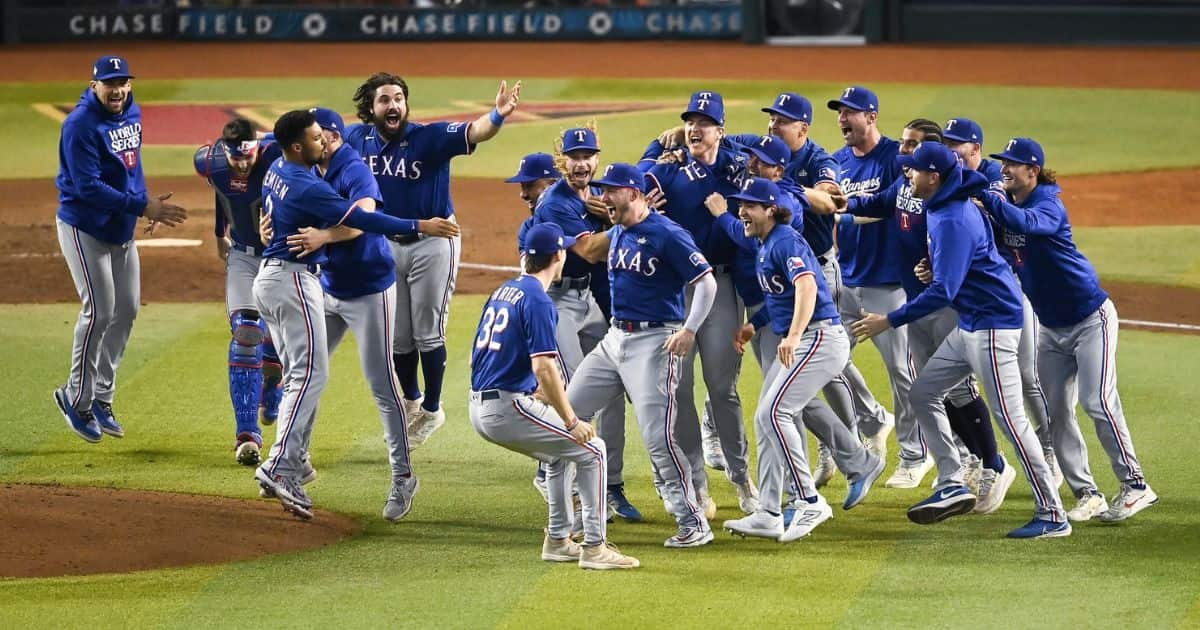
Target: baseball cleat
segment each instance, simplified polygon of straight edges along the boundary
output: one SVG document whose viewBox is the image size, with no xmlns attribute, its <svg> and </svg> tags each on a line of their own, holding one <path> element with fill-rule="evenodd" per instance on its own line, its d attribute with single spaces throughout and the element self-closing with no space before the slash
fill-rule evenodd
<svg viewBox="0 0 1200 630">
<path fill-rule="evenodd" d="M 866 448 L 873 454 L 882 459 L 886 459 L 887 449 L 887 438 L 894 428 L 894 416 L 890 413 L 885 411 L 885 421 L 875 435 L 865 437 L 863 441 Z"/>
<path fill-rule="evenodd" d="M 707 544 L 713 540 L 713 534 L 707 522 L 703 522 L 698 525 L 680 525 L 675 535 L 669 538 L 664 542 L 664 546 L 670 548 L 688 548 L 701 546 Z"/>
<path fill-rule="evenodd" d="M 754 485 L 753 481 L 748 478 L 743 484 L 735 484 L 735 489 L 737 494 L 739 507 L 743 513 L 748 515 L 756 513 L 760 508 L 758 489 Z"/>
<path fill-rule="evenodd" d="M 1154 504 L 1158 501 L 1158 497 L 1148 484 L 1142 484 L 1141 489 L 1129 484 L 1122 484 L 1121 491 L 1109 505 L 1108 510 L 1098 515 L 1100 521 L 1109 523 L 1123 521 Z"/>
<path fill-rule="evenodd" d="M 420 486 L 419 479 L 414 475 L 393 482 L 389 495 L 382 512 L 383 518 L 389 522 L 396 523 L 405 517 L 411 509 L 413 499 Z"/>
<path fill-rule="evenodd" d="M 446 421 L 444 407 L 434 411 L 429 411 L 422 408 L 408 426 L 408 435 L 410 450 L 415 449 L 425 443 L 435 431 L 437 431 Z"/>
<path fill-rule="evenodd" d="M 980 514 L 990 514 L 996 511 L 1002 504 L 1010 487 L 1016 478 L 1017 474 L 1013 466 L 1005 462 L 1004 470 L 998 473 L 990 469 L 984 469 L 981 476 L 980 489 L 977 498 L 977 503 L 972 512 Z"/>
<path fill-rule="evenodd" d="M 1006 537 L 1021 539 L 1064 537 L 1070 536 L 1072 528 L 1069 522 L 1065 521 L 1060 523 L 1043 519 L 1035 518 L 1025 525 L 1009 532 Z"/>
<path fill-rule="evenodd" d="M 870 456 L 874 461 L 873 467 L 866 473 L 853 481 L 849 482 L 847 494 L 843 504 L 843 510 L 849 510 L 858 505 L 865 499 L 873 484 L 882 473 L 885 467 L 885 461 L 881 458 L 877 458 Z"/>
<path fill-rule="evenodd" d="M 569 538 L 556 539 L 547 534 L 544 539 L 541 555 L 542 561 L 555 562 L 579 562 L 582 552 L 581 546 Z"/>
<path fill-rule="evenodd" d="M 421 411 L 421 405 L 423 401 L 423 396 L 414 400 L 403 399 L 404 412 L 407 423 L 411 425 L 412 422 Z"/>
<path fill-rule="evenodd" d="M 91 410 L 92 414 L 103 433 L 112 437 L 120 438 L 124 437 L 124 430 L 113 414 L 111 404 L 97 400 L 94 400 Z"/>
<path fill-rule="evenodd" d="M 822 488 L 831 481 L 837 472 L 837 468 L 833 458 L 831 450 L 825 444 L 820 444 L 818 452 L 818 466 L 814 476 L 814 484 L 817 489 Z"/>
<path fill-rule="evenodd" d="M 268 473 L 263 467 L 256 468 L 255 477 L 263 488 L 268 488 L 272 491 L 275 498 L 279 500 L 285 510 L 302 519 L 308 520 L 313 517 L 312 508 L 313 504 L 299 483 L 295 480 L 282 475 Z"/>
<path fill-rule="evenodd" d="M 815 501 L 811 502 L 801 499 L 795 503 L 797 508 L 791 520 L 778 539 L 781 543 L 792 542 L 808 535 L 818 526 L 833 517 L 833 510 L 819 493 L 815 497 Z"/>
<path fill-rule="evenodd" d="M 1109 506 L 1103 495 L 1097 492 L 1088 492 L 1079 498 L 1075 507 L 1067 512 L 1068 519 L 1072 521 L 1081 522 L 1090 520 L 1109 510 Z"/>
<path fill-rule="evenodd" d="M 932 458 L 926 457 L 925 459 L 917 461 L 902 460 L 897 468 L 885 483 L 885 487 L 906 489 L 918 487 L 926 474 L 935 466 Z"/>
<path fill-rule="evenodd" d="M 301 473 L 298 481 L 300 485 L 308 485 L 317 479 L 317 472 L 311 463 L 311 456 L 306 453 L 301 460 Z M 267 499 L 275 498 L 274 490 L 267 485 L 260 482 L 260 486 L 259 497 Z"/>
<path fill-rule="evenodd" d="M 579 563 L 580 568 L 598 570 L 623 569 L 630 569 L 639 567 L 640 563 L 638 559 L 621 553 L 615 545 L 606 542 L 598 545 L 582 547 Z"/>
<path fill-rule="evenodd" d="M 101 441 L 103 434 L 99 425 L 90 411 L 82 412 L 72 407 L 68 402 L 64 388 L 58 388 L 53 393 L 54 400 L 68 426 L 80 437 L 89 443 L 97 443 Z"/>
<path fill-rule="evenodd" d="M 710 433 L 706 431 L 703 422 L 701 426 L 704 431 L 702 442 L 703 456 L 706 466 L 714 470 L 723 471 L 726 469 L 726 463 L 719 439 L 718 435 L 714 432 Z"/>
<path fill-rule="evenodd" d="M 250 433 L 242 433 L 237 436 L 237 442 L 235 448 L 235 459 L 238 464 L 249 466 L 256 466 L 260 463 L 261 453 L 261 437 Z"/>
<path fill-rule="evenodd" d="M 643 516 L 637 508 L 630 503 L 624 493 L 623 484 L 608 485 L 607 500 L 609 510 L 629 522 L 639 522 L 643 520 Z"/>
<path fill-rule="evenodd" d="M 759 510 L 741 519 L 724 521 L 723 527 L 731 533 L 744 537 L 749 536 L 777 539 L 785 532 L 781 516 L 771 514 L 765 511 Z"/>
<path fill-rule="evenodd" d="M 976 505 L 976 497 L 964 485 L 952 485 L 935 492 L 931 496 L 909 508 L 906 514 L 911 522 L 924 525 L 932 524 L 954 516 L 969 513 Z"/>
<path fill-rule="evenodd" d="M 973 494 L 979 495 L 979 488 L 983 472 L 982 460 L 973 454 L 969 454 L 963 463 L 964 479 L 964 483 Z M 935 484 L 937 476 L 935 475 Z"/>
<path fill-rule="evenodd" d="M 705 518 L 711 521 L 716 515 L 718 507 L 713 498 L 706 492 L 697 492 L 697 499 L 699 506 L 703 509 Z"/>
</svg>

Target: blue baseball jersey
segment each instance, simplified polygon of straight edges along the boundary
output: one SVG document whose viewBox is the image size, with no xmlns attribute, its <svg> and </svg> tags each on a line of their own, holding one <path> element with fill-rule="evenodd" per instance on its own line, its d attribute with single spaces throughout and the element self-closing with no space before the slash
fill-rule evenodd
<svg viewBox="0 0 1200 630">
<path fill-rule="evenodd" d="M 684 288 L 713 270 L 688 232 L 670 219 L 651 211 L 644 220 L 629 228 L 618 225 L 609 230 L 610 245 L 608 259 L 608 271 L 613 317 L 624 320 L 669 322 L 684 320 L 685 293 Z"/>
<path fill-rule="evenodd" d="M 862 225 L 839 223 L 837 227 L 838 258 L 843 272 L 843 284 L 852 287 L 894 285 L 900 283 L 899 265 L 899 244 L 894 232 L 898 227 L 895 217 L 875 223 Z M 885 191 L 902 173 L 895 160 L 899 152 L 899 142 L 883 136 L 877 145 L 867 154 L 860 157 L 855 155 L 851 147 L 844 147 L 833 154 L 839 165 L 839 185 L 848 198 Z"/>
<path fill-rule="evenodd" d="M 915 299 L 927 286 L 916 278 L 912 268 L 928 255 L 928 236 L 923 201 L 912 196 L 912 185 L 906 177 L 900 177 L 888 188 L 880 193 L 857 196 L 848 200 L 847 212 L 859 216 L 887 219 L 895 219 L 897 228 L 895 232 L 899 247 L 899 278 L 908 300 Z"/>
<path fill-rule="evenodd" d="M 1035 187 L 1029 197 L 1019 204 L 1003 193 L 990 190 L 981 197 L 992 220 L 999 226 L 1003 246 L 1010 250 L 1014 268 L 1041 324 L 1054 328 L 1064 328 L 1076 325 L 1097 310 L 1109 296 L 1101 287 L 1097 273 L 1091 263 L 1076 247 L 1065 206 L 1060 198 L 1061 188 L 1054 184 L 1043 184 Z"/>
<path fill-rule="evenodd" d="M 395 263 L 386 238 L 380 234 L 365 232 L 350 241 L 329 244 L 326 251 L 328 259 L 321 275 L 321 284 L 326 293 L 342 299 L 348 299 L 382 292 L 395 283 Z M 343 144 L 332 156 L 324 178 L 339 196 L 351 201 L 369 198 L 382 205 L 381 193 L 375 179 L 362 161 L 360 155 L 349 145 Z M 377 211 L 384 211 L 377 205 Z"/>
<path fill-rule="evenodd" d="M 344 135 L 345 141 L 359 153 L 371 172 L 375 176 L 384 199 L 386 212 L 396 217 L 416 219 L 448 218 L 455 213 L 450 193 L 450 161 L 454 156 L 469 154 L 475 149 L 467 137 L 469 122 L 441 122 L 424 124 L 406 123 L 402 133 L 386 141 L 373 125 L 360 123 L 348 126 Z"/>
<path fill-rule="evenodd" d="M 539 281 L 533 276 L 523 275 L 506 282 L 492 293 L 482 312 L 471 356 L 471 388 L 475 391 L 495 389 L 512 392 L 531 393 L 537 390 L 537 381 L 532 370 L 532 356 L 557 356 L 556 328 L 558 317 L 555 307 Z"/>
<path fill-rule="evenodd" d="M 63 122 L 59 146 L 59 172 L 56 179 L 59 196 L 58 219 L 104 242 L 118 245 L 132 240 L 134 227 L 149 201 L 140 155 L 142 136 L 141 112 L 131 93 L 121 114 L 110 113 L 88 87 L 82 94 L 76 107 Z"/>
<path fill-rule="evenodd" d="M 735 248 L 722 231 L 714 229 L 715 220 L 704 204 L 704 200 L 711 194 L 715 192 L 727 197 L 740 191 L 742 181 L 746 176 L 746 156 L 729 149 L 719 149 L 715 162 L 710 165 L 703 164 L 688 154 L 682 163 L 654 164 L 646 173 L 649 187 L 662 189 L 666 197 L 666 204 L 658 210 L 687 230 L 710 262 L 715 265 L 726 265 L 732 262 Z"/>
<path fill-rule="evenodd" d="M 910 323 L 949 305 L 959 314 L 959 327 L 967 331 L 995 329 L 1019 329 L 1024 326 L 1023 306 L 1016 280 L 1011 270 L 997 252 L 990 227 L 969 197 L 982 191 L 987 185 L 985 177 L 974 171 L 965 171 L 957 165 L 946 177 L 942 187 L 925 203 L 931 267 L 933 271 L 933 281 L 924 291 L 887 316 L 894 327 Z"/>
<path fill-rule="evenodd" d="M 736 200 L 729 200 L 731 210 L 717 218 L 717 226 L 737 247 L 732 266 L 731 274 L 735 287 L 745 306 L 754 306 L 763 302 L 763 294 L 758 281 L 757 270 L 757 256 L 760 243 L 756 238 L 745 236 L 744 225 L 737 215 Z M 791 227 L 798 232 L 802 232 L 805 224 L 805 211 L 809 206 L 807 198 L 802 189 L 786 180 L 780 180 L 777 184 L 786 196 L 779 203 L 792 211 Z"/>
<path fill-rule="evenodd" d="M 194 157 L 194 165 L 198 174 L 206 179 L 214 190 L 215 226 L 214 232 L 217 237 L 228 237 L 235 243 L 244 247 L 250 247 L 259 255 L 263 248 L 259 235 L 258 221 L 262 208 L 262 181 L 271 164 L 283 154 L 273 137 L 259 139 L 255 164 L 244 177 L 240 176 L 231 168 L 226 155 L 225 143 L 222 139 L 198 149 Z"/>
<path fill-rule="evenodd" d="M 525 238 L 528 230 L 538 223 L 536 217 L 531 215 L 530 217 L 524 220 L 518 229 L 517 238 L 518 252 L 523 252 L 525 248 Z"/>
<path fill-rule="evenodd" d="M 795 281 L 804 276 L 811 276 L 816 284 L 817 294 L 810 322 L 829 320 L 835 324 L 840 323 L 838 308 L 834 302 L 815 254 L 798 232 L 788 225 L 777 225 L 762 243 L 757 258 L 757 280 L 765 296 L 765 308 L 770 319 L 772 330 L 778 335 L 786 335 L 792 323 L 795 305 Z"/>
<path fill-rule="evenodd" d="M 329 184 L 309 169 L 280 157 L 273 162 L 263 181 L 263 205 L 273 224 L 273 237 L 263 253 L 263 258 L 275 258 L 309 264 L 326 264 L 328 259 L 325 246 L 301 259 L 288 250 L 287 236 L 298 233 L 300 227 L 326 228 L 342 224 L 368 232 L 395 234 L 410 234 L 416 231 L 415 220 L 397 219 L 378 212 L 365 212 L 357 208 L 353 202 L 338 195 Z"/>
<path fill-rule="evenodd" d="M 606 226 L 587 211 L 585 202 L 569 184 L 565 178 L 561 178 L 541 194 L 533 214 L 537 223 L 554 223 L 560 226 L 565 234 L 576 237 L 604 230 Z M 595 266 L 568 250 L 562 274 L 566 278 L 580 278 L 589 277 Z"/>
</svg>

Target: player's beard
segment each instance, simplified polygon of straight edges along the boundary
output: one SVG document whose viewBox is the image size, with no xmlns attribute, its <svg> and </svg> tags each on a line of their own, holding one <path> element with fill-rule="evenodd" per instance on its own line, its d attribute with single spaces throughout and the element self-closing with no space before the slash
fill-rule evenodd
<svg viewBox="0 0 1200 630">
<path fill-rule="evenodd" d="M 387 119 L 388 115 L 387 113 L 382 117 L 375 119 L 375 125 L 380 134 L 386 138 L 391 138 L 401 134 L 406 127 L 408 121 L 409 113 L 406 107 L 404 111 L 400 112 L 398 123 L 394 129 L 390 128 Z"/>
</svg>

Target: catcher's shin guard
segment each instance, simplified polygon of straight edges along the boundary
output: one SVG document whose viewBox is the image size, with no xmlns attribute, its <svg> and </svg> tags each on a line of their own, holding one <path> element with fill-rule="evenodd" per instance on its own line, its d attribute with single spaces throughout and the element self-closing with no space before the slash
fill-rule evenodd
<svg viewBox="0 0 1200 630">
<path fill-rule="evenodd" d="M 237 429 L 237 433 L 261 433 L 258 424 L 258 409 L 260 405 L 263 376 L 263 350 L 262 345 L 265 327 L 255 311 L 235 311 L 231 318 L 231 326 L 232 338 L 229 349 L 229 378 L 231 399 L 235 414 Z"/>
</svg>

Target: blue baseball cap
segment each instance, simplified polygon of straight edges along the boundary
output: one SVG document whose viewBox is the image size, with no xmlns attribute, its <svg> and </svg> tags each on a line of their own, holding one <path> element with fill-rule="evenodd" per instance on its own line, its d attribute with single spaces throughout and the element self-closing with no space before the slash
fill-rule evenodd
<svg viewBox="0 0 1200 630">
<path fill-rule="evenodd" d="M 768 179 L 756 177 L 746 179 L 740 192 L 731 196 L 729 198 L 767 205 L 777 205 L 778 201 L 782 195 L 777 185 Z"/>
<path fill-rule="evenodd" d="M 599 152 L 598 140 L 594 131 L 587 128 L 571 128 L 564 132 L 562 138 L 563 147 L 562 149 L 563 153 L 567 153 L 578 150 L 589 150 Z"/>
<path fill-rule="evenodd" d="M 522 253 L 536 256 L 551 255 L 561 250 L 567 249 L 576 243 L 576 238 L 564 234 L 562 229 L 557 223 L 545 222 L 536 225 L 529 229 L 525 236 L 525 248 Z"/>
<path fill-rule="evenodd" d="M 1045 167 L 1045 156 L 1041 145 L 1032 139 L 1018 137 L 1010 140 L 1002 152 L 989 155 L 995 159 L 1004 160 L 1024 164 Z"/>
<path fill-rule="evenodd" d="M 317 107 L 309 110 L 314 116 L 318 125 L 324 130 L 335 131 L 340 134 L 344 133 L 345 125 L 342 117 L 336 112 L 327 108 Z"/>
<path fill-rule="evenodd" d="M 967 142 L 983 144 L 984 138 L 981 126 L 973 120 L 965 118 L 953 118 L 947 121 L 943 131 L 943 138 L 960 142 Z"/>
<path fill-rule="evenodd" d="M 767 164 L 774 166 L 785 166 L 791 157 L 791 152 L 784 141 L 777 136 L 769 135 L 763 135 L 756 143 L 745 147 L 745 151 L 751 153 Z"/>
<path fill-rule="evenodd" d="M 771 106 L 765 107 L 760 110 L 766 113 L 774 113 L 794 120 L 812 123 L 812 104 L 808 99 L 798 94 L 785 92 L 778 96 Z"/>
<path fill-rule="evenodd" d="M 687 108 L 681 115 L 681 120 L 686 120 L 689 114 L 701 114 L 714 120 L 718 125 L 723 127 L 725 123 L 725 116 L 722 96 L 718 92 L 704 91 L 694 93 L 691 97 Z"/>
<path fill-rule="evenodd" d="M 645 188 L 645 179 L 643 173 L 634 166 L 626 163 L 615 163 L 609 165 L 601 178 L 592 180 L 588 183 L 595 186 L 605 186 L 633 188 L 643 192 Z"/>
<path fill-rule="evenodd" d="M 522 158 L 516 174 L 504 181 L 508 183 L 525 183 L 548 178 L 557 178 L 560 174 L 555 166 L 553 156 L 546 153 L 532 153 Z"/>
<path fill-rule="evenodd" d="M 944 174 L 959 163 L 958 156 L 951 150 L 943 144 L 935 142 L 924 142 L 910 155 L 901 155 L 897 157 L 897 163 L 901 166 L 916 170 L 939 173 Z"/>
<path fill-rule="evenodd" d="M 857 111 L 870 112 L 879 112 L 879 104 L 878 97 L 870 89 L 860 86 L 852 86 L 845 89 L 839 98 L 827 102 L 828 108 L 835 111 L 839 110 L 843 106 Z"/>
<path fill-rule="evenodd" d="M 122 57 L 118 56 L 103 56 L 98 59 L 93 66 L 92 79 L 98 81 L 120 78 L 134 78 L 130 71 L 128 61 Z"/>
</svg>

